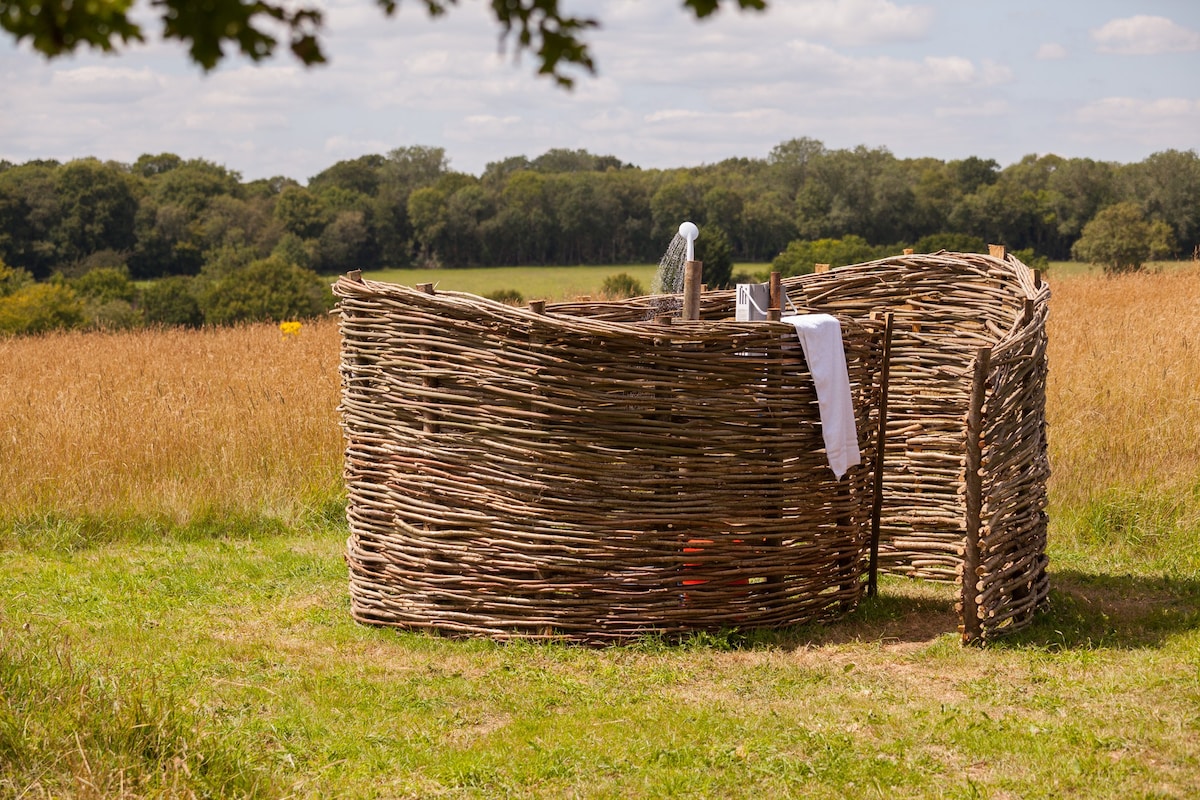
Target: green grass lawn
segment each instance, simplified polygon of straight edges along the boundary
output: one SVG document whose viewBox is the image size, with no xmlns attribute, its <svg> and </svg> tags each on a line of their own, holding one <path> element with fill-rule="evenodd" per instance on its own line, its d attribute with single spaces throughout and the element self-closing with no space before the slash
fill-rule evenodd
<svg viewBox="0 0 1200 800">
<path fill-rule="evenodd" d="M 1049 265 L 1048 275 L 1051 280 L 1056 277 L 1086 275 L 1098 275 L 1103 274 L 1103 268 L 1099 265 L 1082 262 L 1068 261 L 1052 261 Z M 1158 271 L 1168 271 L 1193 267 L 1195 262 L 1188 260 L 1180 260 L 1178 261 L 1161 261 L 1149 262 L 1144 265 L 1144 270 L 1149 272 Z"/>
<path fill-rule="evenodd" d="M 411 286 L 428 282 L 443 290 L 468 292 L 479 295 L 510 289 L 520 292 L 524 300 L 545 299 L 553 301 L 568 300 L 581 295 L 597 295 L 606 277 L 624 272 L 639 280 L 646 292 L 650 291 L 657 265 L 611 265 L 601 266 L 492 267 L 488 268 L 383 270 L 364 273 L 366 278 Z M 1102 273 L 1101 267 L 1079 262 L 1057 261 L 1049 264 L 1048 278 Z M 757 280 L 766 280 L 770 270 L 770 264 L 742 263 L 734 265 L 733 274 L 745 272 Z M 1168 261 L 1147 263 L 1146 270 L 1170 270 L 1189 267 L 1191 261 Z"/>
<path fill-rule="evenodd" d="M 0 524 L 0 797 L 516 797 L 1113 798 L 1200 798 L 1200 488 L 1189 449 L 1190 416 L 1166 438 L 1141 425 L 1127 438 L 1094 435 L 1123 466 L 1128 485 L 1101 482 L 1069 503 L 1051 487 L 1051 601 L 1030 628 L 985 648 L 960 647 L 953 587 L 884 578 L 879 595 L 839 622 L 766 633 L 706 633 L 673 645 L 653 638 L 608 650 L 549 644 L 499 644 L 361 626 L 350 620 L 341 496 L 316 495 L 308 514 L 279 516 L 252 490 L 208 515 L 88 517 L 54 505 Z M 1180 474 L 1167 485 L 1138 472 L 1138 447 L 1168 447 Z M 487 273 L 504 289 L 532 285 L 535 270 L 443 270 L 434 277 Z M 1113 387 L 1079 379 L 1054 395 L 1061 410 Z M 1060 473 L 1084 481 L 1099 468 L 1086 452 Z M 434 278 L 392 273 L 390 279 L 416 283 Z M 485 293 L 486 285 L 442 285 Z"/>
<path fill-rule="evenodd" d="M 437 289 L 449 291 L 462 291 L 480 295 L 508 289 L 516 290 L 527 300 L 541 299 L 554 300 L 572 299 L 576 296 L 597 294 L 607 276 L 627 273 L 639 281 L 648 293 L 658 265 L 613 265 L 607 266 L 544 267 L 504 267 L 449 269 L 413 269 L 389 270 L 363 273 L 365 278 L 413 286 L 420 283 L 434 283 Z"/>
<path fill-rule="evenodd" d="M 1162 577 L 1120 562 L 1103 571 L 1056 571 L 1050 608 L 1030 631 L 985 649 L 959 647 L 951 588 L 890 578 L 852 617 L 837 623 L 758 635 L 703 635 L 673 647 L 655 639 L 611 649 L 456 640 L 361 626 L 350 621 L 341 526 L 203 538 L 47 544 L 10 541 L 0 556 L 6 583 L 0 620 L 0 796 L 88 795 L 101 796 L 524 797 L 835 797 L 1060 798 L 1195 797 L 1200 791 L 1200 582 L 1195 575 Z"/>
<path fill-rule="evenodd" d="M 640 282 L 645 292 L 650 293 L 657 265 L 645 265 L 502 267 L 454 269 L 409 269 L 376 271 L 363 273 L 366 278 L 411 286 L 421 283 L 434 283 L 437 288 L 448 291 L 462 291 L 480 295 L 508 289 L 519 291 L 525 300 L 544 299 L 555 301 L 572 299 L 581 295 L 598 295 L 606 277 L 623 273 L 628 274 Z M 747 263 L 734 265 L 734 272 L 761 273 L 764 281 L 770 268 L 768 264 Z"/>
</svg>

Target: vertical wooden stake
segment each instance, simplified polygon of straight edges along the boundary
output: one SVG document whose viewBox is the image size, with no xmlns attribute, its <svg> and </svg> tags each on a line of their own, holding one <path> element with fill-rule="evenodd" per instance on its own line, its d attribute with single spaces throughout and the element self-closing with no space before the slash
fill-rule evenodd
<svg viewBox="0 0 1200 800">
<path fill-rule="evenodd" d="M 436 422 L 436 414 L 431 410 L 435 407 L 432 399 L 426 399 L 423 414 L 424 419 L 423 426 L 425 432 L 438 434 L 439 428 Z M 434 283 L 418 283 L 415 288 L 422 293 L 429 295 L 435 295 Z M 422 382 L 425 387 L 433 389 L 439 388 L 439 382 L 437 378 L 426 375 L 422 377 Z M 432 355 L 425 355 L 422 360 L 428 363 L 432 364 Z M 421 328 L 420 332 L 423 336 L 428 334 L 427 330 Z"/>
<path fill-rule="evenodd" d="M 990 255 L 1001 260 L 1004 260 L 1006 256 L 1006 247 L 1003 245 L 989 244 L 988 246 Z"/>
<path fill-rule="evenodd" d="M 961 586 L 962 643 L 981 642 L 983 634 L 977 599 L 977 573 L 980 563 L 979 541 L 982 510 L 982 458 L 983 408 L 986 391 L 986 383 L 990 365 L 991 348 L 978 348 L 975 360 L 967 418 L 965 450 L 965 536 Z"/>
<path fill-rule="evenodd" d="M 683 309 L 682 316 L 683 320 L 695 320 L 699 319 L 703 262 L 695 261 L 685 261 Z"/>
<path fill-rule="evenodd" d="M 914 252 L 914 248 L 903 248 L 902 254 L 906 256 L 913 255 L 915 251 Z"/>
<path fill-rule="evenodd" d="M 533 300 L 528 303 L 530 311 L 540 315 L 545 314 L 545 300 Z"/>
<path fill-rule="evenodd" d="M 880 386 L 879 413 L 874 470 L 874 494 L 872 505 L 867 596 L 872 597 L 877 594 L 878 554 L 880 536 L 886 442 L 887 438 L 888 404 L 890 375 L 890 360 L 893 329 L 893 314 L 888 312 L 885 316 L 885 325 L 880 372 Z"/>
<path fill-rule="evenodd" d="M 782 311 L 778 307 L 767 308 L 767 320 L 777 322 L 781 320 Z"/>
<path fill-rule="evenodd" d="M 362 283 L 362 270 L 352 270 L 347 273 L 347 278 L 352 281 Z"/>
<path fill-rule="evenodd" d="M 825 273 L 830 271 L 830 264 L 814 264 L 814 273 Z"/>
<path fill-rule="evenodd" d="M 770 272 L 769 293 L 769 302 L 768 307 L 771 309 L 783 309 L 782 296 L 781 272 L 777 271 Z"/>
</svg>

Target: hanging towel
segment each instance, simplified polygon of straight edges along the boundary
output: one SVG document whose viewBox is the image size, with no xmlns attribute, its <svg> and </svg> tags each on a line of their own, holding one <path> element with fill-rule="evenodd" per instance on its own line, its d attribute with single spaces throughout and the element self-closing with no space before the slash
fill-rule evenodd
<svg viewBox="0 0 1200 800">
<path fill-rule="evenodd" d="M 815 384 L 824 441 L 830 466 L 839 481 L 851 465 L 859 464 L 861 460 L 844 348 L 839 321 L 833 315 L 823 314 L 785 315 L 781 320 L 794 326 Z"/>
</svg>

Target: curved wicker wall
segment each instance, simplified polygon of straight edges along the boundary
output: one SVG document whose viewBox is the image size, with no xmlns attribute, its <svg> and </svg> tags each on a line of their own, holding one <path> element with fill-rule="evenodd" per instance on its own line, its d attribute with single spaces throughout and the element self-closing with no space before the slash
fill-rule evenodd
<svg viewBox="0 0 1200 800">
<path fill-rule="evenodd" d="M 499 637 L 559 637 L 584 641 L 612 641 L 647 632 L 670 633 L 735 626 L 785 626 L 842 613 L 853 607 L 862 593 L 873 489 L 872 464 L 881 325 L 843 321 L 864 463 L 837 482 L 825 460 L 813 386 L 792 327 L 781 323 L 622 323 L 557 312 L 541 315 L 460 293 L 427 294 L 400 286 L 343 279 L 335 285 L 341 309 L 343 402 L 350 529 L 348 548 L 353 616 L 363 622 Z"/>
<path fill-rule="evenodd" d="M 428 295 L 402 287 L 341 279 L 335 287 L 341 306 L 353 613 L 359 621 L 497 636 L 562 636 L 583 640 L 615 640 L 648 630 L 669 633 L 726 626 L 779 626 L 827 616 L 852 608 L 861 593 L 872 476 L 867 465 L 835 483 L 824 459 L 810 380 L 789 325 L 731 322 L 733 292 L 705 292 L 700 322 L 654 326 L 655 298 L 551 305 L 544 316 L 456 293 Z M 962 583 L 963 641 L 988 639 L 1026 624 L 1047 595 L 1045 402 L 1047 285 L 1012 257 L 943 253 L 898 257 L 785 280 L 784 289 L 800 310 L 834 313 L 843 318 L 865 464 L 871 464 L 879 396 L 880 312 L 893 314 L 882 494 L 880 566 L 888 572 Z"/>
<path fill-rule="evenodd" d="M 1049 476 L 1045 427 L 1046 339 L 1049 287 L 1019 260 L 980 255 L 941 253 L 895 257 L 784 281 L 792 300 L 814 310 L 860 317 L 883 311 L 895 315 L 891 354 L 880 556 L 882 570 L 918 577 L 961 581 L 964 571 L 971 576 L 963 592 L 964 640 L 987 639 L 1024 625 L 1049 593 L 1046 565 L 1046 482 Z"/>
</svg>

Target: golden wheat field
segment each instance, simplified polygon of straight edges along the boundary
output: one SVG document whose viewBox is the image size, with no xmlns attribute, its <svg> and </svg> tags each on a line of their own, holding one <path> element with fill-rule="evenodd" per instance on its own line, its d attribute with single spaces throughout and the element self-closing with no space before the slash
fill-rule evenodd
<svg viewBox="0 0 1200 800">
<path fill-rule="evenodd" d="M 179 520 L 216 510 L 265 515 L 291 522 L 307 508 L 339 496 L 341 441 L 338 425 L 337 329 L 333 320 L 323 320 L 288 336 L 270 324 L 196 331 L 165 330 L 118 333 L 70 333 L 0 340 L 0 513 L 7 522 L 47 515 L 147 516 Z M 1051 375 L 1048 403 L 1052 465 L 1052 510 L 1082 505 L 1114 487 L 1188 493 L 1200 484 L 1200 269 L 1107 278 L 1095 275 L 1051 276 Z"/>
<path fill-rule="evenodd" d="M 1052 490 L 1056 503 L 1072 505 L 1111 487 L 1153 487 L 1183 490 L 1200 484 L 1200 269 L 1109 277 L 1079 276 L 1052 283 L 1051 317 L 1049 326 L 1051 377 L 1048 389 L 1048 415 L 1054 472 Z"/>
<path fill-rule="evenodd" d="M 198 331 L 178 329 L 113 333 L 71 333 L 0 341 L 0 507 L 9 518 L 56 514 L 165 516 L 179 521 L 198 513 L 245 510 L 291 520 L 306 506 L 340 491 L 340 433 L 337 423 L 337 333 L 334 321 L 325 319 L 288 336 L 270 324 Z"/>
</svg>

